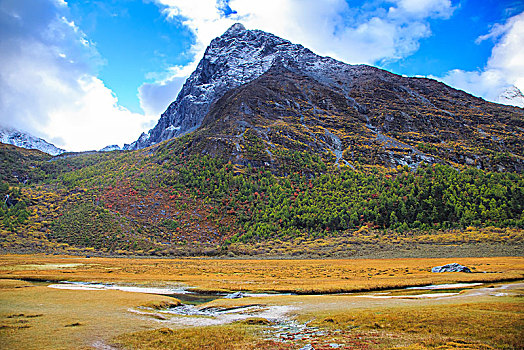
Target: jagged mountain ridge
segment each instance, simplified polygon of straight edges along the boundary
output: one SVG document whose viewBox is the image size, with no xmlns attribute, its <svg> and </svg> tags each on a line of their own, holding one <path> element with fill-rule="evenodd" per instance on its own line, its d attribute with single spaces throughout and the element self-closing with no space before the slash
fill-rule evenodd
<svg viewBox="0 0 524 350">
<path fill-rule="evenodd" d="M 354 161 L 392 166 L 399 165 L 417 165 L 420 161 L 456 163 L 501 171 L 505 170 L 520 171 L 523 163 L 524 115 L 522 109 L 490 103 L 431 79 L 403 77 L 371 66 L 346 64 L 327 57 L 320 57 L 302 46 L 258 30 L 246 30 L 241 24 L 236 24 L 220 37 L 212 41 L 198 67 L 188 79 L 179 95 L 162 116 L 155 128 L 127 148 L 134 149 L 145 147 L 173 137 L 184 135 L 201 127 L 209 131 L 197 132 L 197 140 L 208 140 L 203 143 L 192 142 L 193 152 L 221 153 L 240 164 L 255 161 L 241 154 L 242 132 L 254 126 L 255 134 L 266 142 L 266 157 L 259 156 L 261 164 L 271 161 L 271 149 L 278 145 L 288 148 L 333 153 L 336 163 L 348 165 Z M 217 110 L 226 111 L 230 100 L 230 93 L 239 89 L 254 90 L 236 95 L 236 110 L 229 109 L 230 123 L 211 124 L 222 119 L 217 116 Z M 277 116 L 287 138 L 294 139 L 292 143 L 275 141 L 276 134 L 268 134 Z M 258 94 L 254 82 L 262 83 L 263 89 L 271 90 L 267 83 L 273 84 L 278 94 Z M 316 101 L 308 101 L 303 90 L 312 88 L 327 97 L 316 96 Z M 303 128 L 306 117 L 310 118 L 308 129 L 297 132 L 297 128 Z M 322 114 L 331 115 L 331 121 L 326 124 L 326 118 L 319 118 Z M 329 105 L 333 99 L 337 101 L 334 108 Z M 281 73 L 290 79 L 280 80 Z M 299 86 L 304 79 L 308 80 L 305 86 Z M 285 89 L 296 83 L 298 88 Z M 235 119 L 240 127 L 230 124 Z M 244 113 L 246 109 L 259 113 Z M 275 74 L 275 68 L 283 71 Z M 241 115 L 246 118 L 238 120 Z"/>
<path fill-rule="evenodd" d="M 51 155 L 55 156 L 67 152 L 63 149 L 59 148 L 52 144 L 42 139 L 25 132 L 11 128 L 4 127 L 0 127 L 0 143 L 8 144 L 23 148 L 30 149 L 36 149 Z"/>
<path fill-rule="evenodd" d="M 157 125 L 147 133 L 143 133 L 138 140 L 126 146 L 126 149 L 139 149 L 196 130 L 200 125 L 212 103 L 216 101 L 228 91 L 258 77 L 268 70 L 277 61 L 295 65 L 304 72 L 327 84 L 343 86 L 343 82 L 338 80 L 340 76 L 352 77 L 372 67 L 362 65 L 354 66 L 337 61 L 329 57 L 322 57 L 315 54 L 310 50 L 269 33 L 258 30 L 246 30 L 242 24 L 237 23 L 227 30 L 222 36 L 215 39 L 211 42 L 198 66 L 185 83 L 177 98 L 162 115 Z"/>
<path fill-rule="evenodd" d="M 123 149 L 118 145 L 114 144 L 115 145 L 110 145 L 106 146 L 103 148 L 98 151 L 100 152 L 104 152 L 119 151 Z"/>
</svg>

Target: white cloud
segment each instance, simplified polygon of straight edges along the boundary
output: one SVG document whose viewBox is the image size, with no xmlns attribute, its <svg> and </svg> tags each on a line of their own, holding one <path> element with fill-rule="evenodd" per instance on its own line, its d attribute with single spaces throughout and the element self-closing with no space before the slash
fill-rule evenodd
<svg viewBox="0 0 524 350">
<path fill-rule="evenodd" d="M 152 126 L 142 115 L 133 113 L 118 105 L 118 100 L 111 90 L 107 88 L 101 80 L 90 75 L 85 75 L 78 80 L 78 86 L 63 91 L 63 95 L 68 97 L 75 102 L 59 104 L 48 110 L 50 120 L 42 129 L 48 134 L 54 133 L 61 136 L 69 150 L 99 149 L 110 144 L 123 144 L 135 140 L 142 130 L 146 130 Z"/>
<path fill-rule="evenodd" d="M 476 96 L 482 97 L 491 101 L 496 101 L 502 91 L 509 86 L 501 71 L 496 70 L 476 71 L 465 71 L 458 69 L 450 71 L 442 78 L 432 76 L 430 77 L 442 81 L 451 86 L 468 92 Z"/>
<path fill-rule="evenodd" d="M 118 105 L 117 97 L 96 77 L 97 69 L 103 61 L 94 46 L 75 23 L 67 19 L 67 2 L 58 0 L 46 1 L 19 0 L 0 3 L 0 21 L 2 29 L 2 36 L 0 43 L 0 124 L 24 130 L 54 143 L 58 146 L 73 151 L 101 148 L 109 144 L 131 142 L 156 119 L 132 113 Z"/>
<path fill-rule="evenodd" d="M 473 71 L 452 70 L 439 80 L 441 80 L 450 85 L 484 98 L 491 101 L 498 102 L 499 95 L 510 86 L 516 86 L 519 90 L 524 91 L 524 12 L 510 18 L 503 24 L 498 24 L 494 25 L 488 34 L 479 37 L 476 42 L 478 43 L 490 39 L 495 41 L 494 47 L 485 67 L 482 71 Z"/>
<path fill-rule="evenodd" d="M 148 83 L 144 83 L 139 87 L 138 92 L 141 107 L 147 115 L 161 115 L 175 99 L 187 78 L 186 76 L 174 76 L 162 82 Z"/>
<path fill-rule="evenodd" d="M 398 0 L 398 7 L 403 10 L 407 13 L 414 15 L 421 18 L 429 16 L 434 17 L 438 17 L 447 18 L 453 13 L 453 8 L 450 0 Z"/>
<path fill-rule="evenodd" d="M 211 40 L 220 35 L 235 22 L 241 22 L 249 29 L 261 29 L 307 47 L 319 54 L 330 56 L 349 63 L 359 63 L 376 64 L 382 61 L 399 59 L 410 55 L 418 49 L 420 40 L 431 35 L 429 18 L 448 18 L 454 10 L 450 0 L 420 0 L 370 1 L 359 7 L 352 7 L 344 0 L 267 0 L 263 1 L 243 0 L 229 0 L 229 7 L 237 13 L 226 16 L 222 10 L 224 1 L 208 0 L 195 1 L 179 0 L 154 0 L 169 20 L 181 22 L 195 34 L 195 42 L 192 48 L 195 60 L 188 65 L 194 68 Z M 141 105 L 144 110 L 162 110 L 169 104 L 157 99 L 150 99 L 158 94 L 165 95 L 162 90 L 174 91 L 174 84 L 165 83 L 186 77 L 180 68 L 167 79 L 163 79 L 157 83 L 147 83 L 141 89 Z M 155 95 L 144 92 L 155 90 Z"/>
<path fill-rule="evenodd" d="M 524 12 L 509 19 L 506 26 L 507 29 L 501 38 L 501 40 L 496 44 L 488 61 L 488 68 L 504 72 L 510 82 L 515 85 L 520 89 L 524 90 Z"/>
<path fill-rule="evenodd" d="M 192 49 L 195 54 L 201 54 L 205 48 L 213 38 L 224 32 L 234 21 L 225 17 L 216 0 L 201 0 L 197 1 L 177 0 L 155 0 L 155 2 L 161 6 L 168 19 L 173 20 L 181 20 L 183 24 L 189 28 L 196 35 L 196 41 L 193 46 Z"/>
<path fill-rule="evenodd" d="M 229 0 L 229 6 L 237 13 L 226 17 L 219 9 L 213 0 L 199 1 L 199 9 L 192 9 L 193 5 L 183 0 L 155 0 L 164 7 L 169 18 L 180 20 L 195 33 L 196 41 L 194 48 L 200 54 L 214 37 L 221 35 L 233 22 L 240 21 L 249 29 L 259 29 L 270 32 L 297 43 L 301 43 L 320 54 L 331 55 L 350 63 L 375 63 L 384 59 L 395 59 L 407 56 L 417 49 L 419 40 L 431 34 L 428 19 L 433 18 L 448 18 L 454 10 L 449 0 L 406 0 L 370 2 L 361 7 L 350 7 L 345 0 L 267 0 L 263 1 L 241 0 Z"/>
</svg>

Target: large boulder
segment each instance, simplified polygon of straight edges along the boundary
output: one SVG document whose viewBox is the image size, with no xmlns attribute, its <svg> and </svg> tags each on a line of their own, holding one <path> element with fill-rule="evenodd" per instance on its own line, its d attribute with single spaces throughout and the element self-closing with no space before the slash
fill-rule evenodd
<svg viewBox="0 0 524 350">
<path fill-rule="evenodd" d="M 472 272 L 468 267 L 461 265 L 457 263 L 450 263 L 452 264 L 448 264 L 441 266 L 433 267 L 431 271 L 435 273 L 450 272 L 463 272 L 470 273 Z"/>
</svg>

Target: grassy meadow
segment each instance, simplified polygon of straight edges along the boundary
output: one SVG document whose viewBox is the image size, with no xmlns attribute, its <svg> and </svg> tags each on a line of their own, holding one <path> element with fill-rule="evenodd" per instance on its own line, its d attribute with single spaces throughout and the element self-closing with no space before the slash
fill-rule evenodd
<svg viewBox="0 0 524 350">
<path fill-rule="evenodd" d="M 2 349 L 261 349 L 298 349 L 310 343 L 314 349 L 411 349 L 522 349 L 524 322 L 524 283 L 524 257 L 440 259 L 273 260 L 143 259 L 82 258 L 66 256 L 26 255 L 2 255 L 0 259 L 0 343 Z M 209 316 L 181 316 L 168 313 L 166 309 L 180 302 L 167 296 L 111 290 L 67 290 L 48 288 L 46 281 L 78 281 L 116 283 L 149 286 L 187 286 L 202 291 L 292 292 L 292 295 L 261 296 L 238 299 L 217 299 L 199 306 L 203 310 L 231 310 L 236 315 L 249 314 L 241 307 L 253 307 L 266 311 L 281 307 L 289 309 L 280 325 L 277 319 L 256 316 L 190 327 L 188 322 L 215 320 Z M 419 285 L 482 281 L 486 284 L 456 290 L 426 291 L 404 290 L 400 288 Z M 430 273 L 431 267 L 457 261 L 473 269 L 474 273 Z M 452 297 L 415 297 L 421 293 L 434 293 L 454 292 Z M 279 329 L 297 325 L 303 327 L 292 331 Z"/>
<path fill-rule="evenodd" d="M 151 283 L 175 283 L 182 284 L 204 291 L 272 291 L 304 294 L 349 292 L 397 288 L 439 283 L 472 282 L 487 282 L 524 279 L 524 257 L 465 258 L 453 259 L 337 259 L 315 260 L 223 260 L 201 259 L 156 259 L 88 258 L 36 255 L 2 255 L 0 259 L 0 278 L 63 281 L 89 281 Z M 450 262 L 458 262 L 471 268 L 476 273 L 468 274 L 439 274 L 431 273 L 431 267 L 442 265 Z"/>
<path fill-rule="evenodd" d="M 156 325 L 144 319 L 128 317 L 127 312 L 128 307 L 134 307 L 153 302 L 170 301 L 167 297 L 136 293 L 127 293 L 116 291 L 102 291 L 102 292 L 62 290 L 48 288 L 34 283 L 10 280 L 0 280 L 0 349 L 52 349 L 93 348 L 105 339 L 109 339 L 116 334 L 147 329 L 154 329 Z"/>
</svg>

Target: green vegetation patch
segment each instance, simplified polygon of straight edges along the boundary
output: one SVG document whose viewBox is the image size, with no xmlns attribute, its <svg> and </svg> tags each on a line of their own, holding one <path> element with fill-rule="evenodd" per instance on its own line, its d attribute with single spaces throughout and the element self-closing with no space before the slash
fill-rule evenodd
<svg viewBox="0 0 524 350">
<path fill-rule="evenodd" d="M 10 187 L 6 182 L 0 182 L 0 221 L 2 229 L 12 232 L 16 232 L 19 227 L 27 222 L 29 215 L 29 211 L 26 209 L 29 203 L 28 199 L 23 196 L 19 188 L 15 187 Z"/>
<path fill-rule="evenodd" d="M 65 243 L 81 247 L 92 247 L 96 249 L 103 249 L 107 251 L 130 248 L 137 249 L 143 248 L 149 244 L 144 242 L 143 237 L 134 237 L 130 235 L 130 230 L 129 226 L 124 219 L 106 209 L 100 207 L 89 203 L 82 203 L 71 205 L 58 219 L 53 222 L 49 238 L 58 242 Z"/>
</svg>

